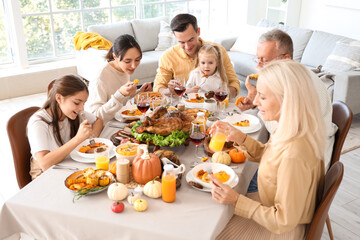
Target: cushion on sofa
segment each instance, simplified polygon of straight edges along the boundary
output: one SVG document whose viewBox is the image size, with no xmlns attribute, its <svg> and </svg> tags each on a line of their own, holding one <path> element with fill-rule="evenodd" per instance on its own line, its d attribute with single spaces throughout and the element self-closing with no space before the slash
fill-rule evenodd
<svg viewBox="0 0 360 240">
<path fill-rule="evenodd" d="M 235 51 L 244 53 L 249 54 L 256 55 L 257 46 L 259 37 L 264 33 L 272 29 L 272 28 L 259 27 L 255 26 L 248 25 L 244 25 L 239 27 L 240 28 L 236 30 L 239 31 L 239 36 L 234 44 L 230 50 L 231 51 Z"/>
<path fill-rule="evenodd" d="M 335 74 L 341 72 L 357 70 L 360 70 L 360 41 L 352 41 L 354 42 L 345 43 L 341 42 L 337 42 L 335 47 L 332 52 L 327 58 L 322 70 Z"/>
<path fill-rule="evenodd" d="M 130 22 L 126 21 L 122 22 L 114 23 L 109 24 L 93 25 L 92 25 L 88 27 L 88 32 L 98 33 L 99 34 L 113 43 L 117 37 L 123 34 L 128 34 L 134 36 L 134 33 Z"/>
<path fill-rule="evenodd" d="M 168 23 L 164 21 L 160 21 L 160 31 L 158 35 L 158 44 L 156 48 L 155 47 L 155 51 L 163 51 L 168 49 L 168 48 L 177 44 L 177 41 L 172 31 L 171 30 L 169 23 Z"/>
<path fill-rule="evenodd" d="M 245 76 L 258 72 L 256 70 L 256 67 L 257 63 L 253 60 L 255 60 L 255 56 L 253 55 L 240 52 L 230 52 L 232 51 L 228 52 L 229 57 L 231 60 L 234 66 L 234 71 L 238 74 Z"/>
<path fill-rule="evenodd" d="M 336 42 L 340 41 L 346 43 L 354 40 L 346 37 L 320 31 L 314 31 L 305 49 L 301 62 L 302 64 L 314 67 L 316 67 L 320 65 L 324 65 L 327 58 L 331 53 L 335 47 Z"/>
<path fill-rule="evenodd" d="M 140 79 L 145 79 L 149 77 L 150 76 L 154 76 L 151 80 L 153 81 L 155 77 L 158 65 L 158 60 L 163 53 L 164 52 L 158 51 L 147 51 L 149 52 L 144 52 L 142 58 L 141 62 L 131 77 L 133 79 L 137 78 Z"/>
<path fill-rule="evenodd" d="M 158 18 L 146 19 L 137 19 L 131 20 L 131 22 L 135 36 L 135 37 L 139 44 L 143 52 L 148 51 L 154 50 L 157 47 L 158 43 L 158 35 L 160 31 L 160 21 L 163 21 L 168 22 L 168 18 L 166 17 L 156 17 Z"/>
</svg>

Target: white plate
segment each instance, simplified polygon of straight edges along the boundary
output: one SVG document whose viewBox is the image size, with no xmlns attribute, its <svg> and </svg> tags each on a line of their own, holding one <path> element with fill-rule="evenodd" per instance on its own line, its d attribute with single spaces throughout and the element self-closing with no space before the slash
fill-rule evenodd
<svg viewBox="0 0 360 240">
<path fill-rule="evenodd" d="M 93 158 L 85 158 L 79 155 L 77 151 L 73 151 L 70 153 L 70 157 L 75 161 L 83 163 L 95 163 L 95 159 Z M 113 147 L 110 151 L 109 157 L 110 159 L 114 157 L 115 155 L 115 150 Z"/>
<path fill-rule="evenodd" d="M 235 177 L 233 181 L 228 184 L 231 188 L 233 188 L 238 185 L 239 179 L 239 178 L 236 174 Z M 194 178 L 191 171 L 189 171 L 186 175 L 186 180 L 187 182 L 194 181 L 196 180 Z M 198 189 L 200 188 L 192 187 L 195 189 L 201 191 L 207 192 L 211 192 L 211 188 L 204 187 L 203 189 Z"/>
<path fill-rule="evenodd" d="M 185 105 L 186 108 L 203 108 L 203 103 L 194 103 L 185 101 L 185 99 L 183 99 L 183 101 Z M 196 98 L 196 93 L 189 93 L 187 94 L 189 98 L 189 99 L 193 99 Z M 198 96 L 204 97 L 204 93 L 198 93 L 197 92 Z"/>
<path fill-rule="evenodd" d="M 87 158 L 94 159 L 94 154 L 90 153 L 82 153 L 78 151 L 81 146 L 85 146 L 89 144 L 90 144 L 90 139 L 87 139 L 84 141 L 75 148 L 72 152 L 74 152 L 78 155 L 83 158 Z M 100 142 L 103 143 L 109 147 L 110 148 L 110 152 L 115 148 L 111 140 L 103 138 L 94 138 L 95 143 L 96 142 Z"/>
<path fill-rule="evenodd" d="M 249 120 L 250 126 L 248 127 L 240 127 L 233 125 L 235 127 L 242 131 L 244 133 L 250 133 L 258 131 L 261 127 L 260 119 L 257 117 L 253 115 L 247 114 L 241 113 L 243 114 L 235 114 L 231 116 L 226 117 L 223 121 L 233 124 L 237 122 L 245 120 Z"/>
<path fill-rule="evenodd" d="M 200 184 L 201 184 L 207 188 L 211 188 L 211 184 L 203 181 L 197 177 L 197 173 L 202 169 L 206 171 L 208 170 L 212 170 L 213 173 L 216 173 L 220 171 L 224 171 L 231 176 L 227 182 L 224 182 L 224 184 L 228 184 L 232 182 L 234 179 L 236 175 L 236 174 L 233 169 L 232 170 L 229 166 L 219 163 L 202 163 L 197 165 L 191 170 L 191 171 L 193 179 Z"/>
<path fill-rule="evenodd" d="M 140 119 L 141 116 L 130 116 L 122 114 L 121 113 L 126 110 L 130 110 L 137 109 L 137 106 L 135 105 L 126 105 L 128 106 L 124 106 L 117 112 L 116 113 L 114 117 L 116 120 L 121 122 L 124 119 Z"/>
</svg>

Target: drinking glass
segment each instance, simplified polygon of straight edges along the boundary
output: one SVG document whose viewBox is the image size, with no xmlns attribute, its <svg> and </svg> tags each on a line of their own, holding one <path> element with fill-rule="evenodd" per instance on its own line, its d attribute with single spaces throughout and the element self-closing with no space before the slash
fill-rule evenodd
<svg viewBox="0 0 360 240">
<path fill-rule="evenodd" d="M 227 135 L 228 135 L 230 131 L 230 127 L 226 126 L 227 127 L 222 127 L 214 126 L 214 128 L 211 139 L 209 145 L 210 150 L 217 152 L 222 151 L 226 141 Z"/>
<path fill-rule="evenodd" d="M 221 118 L 222 119 L 226 117 L 225 108 L 226 107 L 224 101 L 228 96 L 229 95 L 229 91 L 228 87 L 226 83 L 223 83 L 220 87 L 215 93 L 215 97 L 219 103 L 220 109 L 219 118 Z"/>
<path fill-rule="evenodd" d="M 186 85 L 185 79 L 183 78 L 178 78 L 174 80 L 177 82 L 177 85 L 174 89 L 174 90 L 176 94 L 177 96 L 178 94 L 179 99 L 178 103 L 179 103 L 181 99 L 183 94 L 185 93 L 186 89 L 185 85 Z"/>
<path fill-rule="evenodd" d="M 150 107 L 150 103 L 149 94 L 148 92 L 144 92 L 140 93 L 135 96 L 135 100 L 137 105 L 138 110 L 142 112 L 142 115 L 141 120 L 143 120 L 146 112 L 147 112 Z"/>
<path fill-rule="evenodd" d="M 109 149 L 106 147 L 103 146 L 96 148 L 94 153 L 95 159 L 96 169 L 102 169 L 108 171 L 109 169 Z"/>
<path fill-rule="evenodd" d="M 190 140 L 194 143 L 196 147 L 196 151 L 195 155 L 197 159 L 201 159 L 202 157 L 198 152 L 198 147 L 204 140 L 206 135 L 205 133 L 206 131 L 205 122 L 199 122 L 195 120 L 191 123 L 192 125 L 190 136 Z"/>
</svg>

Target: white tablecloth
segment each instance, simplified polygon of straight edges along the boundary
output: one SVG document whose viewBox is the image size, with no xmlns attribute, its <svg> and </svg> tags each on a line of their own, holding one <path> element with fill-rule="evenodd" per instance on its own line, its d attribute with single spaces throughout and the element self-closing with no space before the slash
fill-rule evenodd
<svg viewBox="0 0 360 240">
<path fill-rule="evenodd" d="M 144 196 L 149 206 L 146 212 L 136 212 L 128 202 L 124 199 L 125 209 L 121 214 L 114 214 L 110 209 L 112 202 L 107 196 L 106 191 L 89 196 L 84 197 L 72 203 L 73 193 L 64 186 L 64 181 L 71 171 L 51 168 L 29 184 L 13 197 L 4 203 L 0 213 L 0 239 L 12 236 L 18 236 L 20 232 L 37 239 L 168 239 L 214 239 L 223 229 L 233 214 L 233 207 L 221 205 L 212 200 L 211 193 L 198 191 L 187 184 L 184 176 L 182 180 L 182 185 L 176 194 L 176 202 L 167 204 L 160 199 L 151 199 Z M 235 170 L 239 177 L 239 184 L 234 188 L 240 193 L 245 194 L 249 183 L 257 167 L 256 163 L 244 162 Z M 181 162 L 186 165 L 188 172 L 190 163 L 194 161 L 195 146 L 191 143 L 187 147 L 181 146 L 170 149 L 177 153 Z M 116 122 L 112 121 L 106 125 L 101 135 L 103 137 L 109 137 L 118 130 L 110 126 Z M 249 135 L 263 142 L 267 140 L 267 132 L 263 126 L 258 132 Z M 62 164 L 82 168 L 80 169 L 96 165 L 76 162 L 72 160 L 65 160 Z"/>
</svg>

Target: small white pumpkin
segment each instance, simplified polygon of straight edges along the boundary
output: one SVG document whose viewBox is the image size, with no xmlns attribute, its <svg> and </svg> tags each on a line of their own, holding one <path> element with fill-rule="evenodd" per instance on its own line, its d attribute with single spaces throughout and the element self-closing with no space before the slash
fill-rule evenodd
<svg viewBox="0 0 360 240">
<path fill-rule="evenodd" d="M 114 201 L 120 201 L 126 198 L 128 194 L 128 189 L 124 184 L 115 182 L 117 183 L 112 183 L 109 187 L 107 191 L 107 192 L 109 199 L 113 200 Z"/>
<path fill-rule="evenodd" d="M 231 158 L 229 154 L 223 151 L 218 151 L 220 152 L 215 152 L 212 156 L 212 162 L 225 164 L 226 165 L 230 165 L 231 161 Z"/>
<path fill-rule="evenodd" d="M 153 180 L 152 180 L 145 184 L 144 189 L 143 191 L 145 195 L 151 198 L 158 198 L 162 196 L 162 184 L 158 181 L 155 180 L 157 177 Z"/>
<path fill-rule="evenodd" d="M 127 199 L 129 203 L 129 204 L 133 205 L 136 200 L 141 198 L 140 194 L 137 194 L 131 193 L 128 197 Z"/>
</svg>

